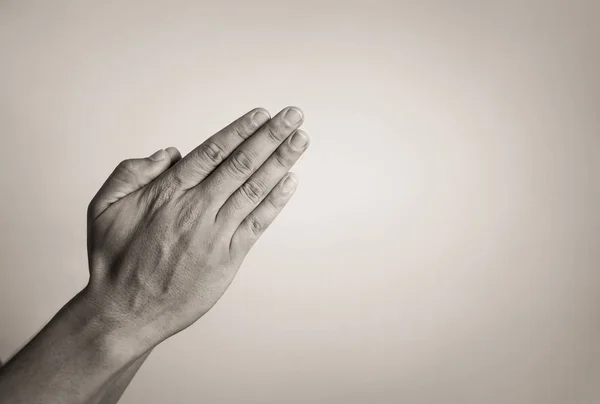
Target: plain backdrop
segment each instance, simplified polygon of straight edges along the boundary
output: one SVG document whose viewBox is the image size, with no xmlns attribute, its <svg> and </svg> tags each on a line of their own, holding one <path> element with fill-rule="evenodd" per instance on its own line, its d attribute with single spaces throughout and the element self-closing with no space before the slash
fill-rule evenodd
<svg viewBox="0 0 600 404">
<path fill-rule="evenodd" d="M 600 8 L 598 1 L 235 1 L 0 1 L 0 356 L 7 359 L 86 283 L 85 212 L 90 199 L 119 161 L 175 145 L 184 154 L 235 118 L 258 105 L 274 113 L 290 104 L 303 108 L 312 145 L 294 169 L 300 181 L 296 196 L 250 253 L 231 287 L 209 314 L 156 349 L 123 396 L 122 404 L 170 403 L 463 404 L 588 404 L 600 402 Z"/>
</svg>

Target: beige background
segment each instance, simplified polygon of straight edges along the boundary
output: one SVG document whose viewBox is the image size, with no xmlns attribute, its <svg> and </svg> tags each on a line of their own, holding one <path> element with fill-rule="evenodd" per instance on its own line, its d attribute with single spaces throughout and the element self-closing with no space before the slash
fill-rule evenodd
<svg viewBox="0 0 600 404">
<path fill-rule="evenodd" d="M 1 265 L 0 290 L 0 357 L 8 357 L 86 283 L 85 210 L 88 202 L 118 161 L 174 145 L 184 153 L 238 116 L 257 105 L 275 112 L 291 103 L 304 109 L 312 146 L 294 169 L 301 181 L 295 198 L 250 254 L 231 288 L 208 316 L 157 348 L 121 400 L 125 404 L 158 403 L 490 403 L 591 404 L 600 401 L 600 3 L 593 1 L 413 1 L 409 2 L 141 1 L 14 1 L 0 1 Z"/>
</svg>

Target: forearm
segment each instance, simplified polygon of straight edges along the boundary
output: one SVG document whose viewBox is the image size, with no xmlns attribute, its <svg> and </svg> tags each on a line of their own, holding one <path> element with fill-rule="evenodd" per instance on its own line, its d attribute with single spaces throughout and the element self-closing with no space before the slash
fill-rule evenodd
<svg viewBox="0 0 600 404">
<path fill-rule="evenodd" d="M 90 400 L 90 404 L 116 404 L 119 400 L 135 375 L 152 351 L 150 349 L 126 368 L 122 370 L 108 382 L 95 394 L 93 399 Z"/>
<path fill-rule="evenodd" d="M 39 333 L 0 369 L 0 403 L 23 404 L 45 403 L 76 404 L 88 403 L 103 386 L 122 370 L 126 368 L 146 351 L 131 343 L 133 337 L 123 334 L 122 330 L 111 327 L 85 298 L 82 292 L 64 306 Z"/>
</svg>

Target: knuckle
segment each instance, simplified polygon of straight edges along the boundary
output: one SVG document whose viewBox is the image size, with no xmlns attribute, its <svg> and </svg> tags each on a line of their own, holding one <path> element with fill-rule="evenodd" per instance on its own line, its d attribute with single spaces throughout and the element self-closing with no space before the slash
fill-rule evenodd
<svg viewBox="0 0 600 404">
<path fill-rule="evenodd" d="M 244 197 L 248 200 L 253 203 L 258 203 L 261 199 L 265 192 L 265 186 L 256 181 L 248 181 L 240 187 L 240 191 Z"/>
<path fill-rule="evenodd" d="M 221 199 L 223 195 L 220 182 L 216 181 L 215 183 L 202 183 L 198 184 L 195 188 L 197 197 L 201 202 L 207 206 L 211 206 L 219 210 L 223 203 Z"/>
<path fill-rule="evenodd" d="M 181 183 L 177 176 L 169 176 L 161 181 L 154 184 L 148 190 L 148 199 L 151 205 L 155 207 L 159 207 L 164 205 L 173 199 L 176 193 L 181 187 Z"/>
<path fill-rule="evenodd" d="M 271 125 L 267 125 L 265 128 L 265 132 L 268 139 L 273 142 L 278 144 L 281 140 L 282 135 L 281 134 L 276 128 Z"/>
<path fill-rule="evenodd" d="M 290 166 L 291 165 L 291 161 L 290 157 L 280 152 L 273 154 L 274 163 L 280 167 L 282 168 L 286 168 Z"/>
<path fill-rule="evenodd" d="M 214 142 L 206 142 L 199 148 L 199 152 L 201 159 L 205 160 L 213 165 L 217 165 L 224 160 L 225 152 L 221 146 Z"/>
<path fill-rule="evenodd" d="M 233 154 L 230 160 L 229 167 L 231 172 L 236 176 L 246 176 L 250 174 L 253 170 L 253 162 L 251 156 L 245 151 L 240 150 Z"/>
<path fill-rule="evenodd" d="M 247 225 L 252 235 L 257 236 L 261 233 L 264 227 L 262 223 L 255 217 L 252 216 L 247 218 Z"/>
<path fill-rule="evenodd" d="M 184 183 L 178 172 L 174 172 L 172 175 L 166 176 L 163 185 L 163 187 L 167 193 L 168 192 L 174 193 L 177 189 L 181 189 L 182 188 Z"/>
<path fill-rule="evenodd" d="M 115 180 L 117 180 L 120 182 L 139 185 L 138 182 L 138 176 L 136 172 L 136 165 L 133 159 L 127 159 L 120 162 L 111 177 Z"/>
<path fill-rule="evenodd" d="M 266 203 L 270 206 L 272 210 L 277 211 L 278 211 L 282 208 L 282 204 L 279 197 L 274 197 L 272 196 L 266 199 Z"/>
<path fill-rule="evenodd" d="M 231 127 L 231 131 L 234 135 L 242 140 L 244 140 L 248 137 L 251 132 L 251 131 L 246 128 L 242 123 L 237 123 L 239 124 L 235 124 Z"/>
<path fill-rule="evenodd" d="M 135 165 L 132 159 L 128 159 L 121 161 L 118 165 L 118 169 L 125 172 L 133 175 L 134 173 Z"/>
</svg>

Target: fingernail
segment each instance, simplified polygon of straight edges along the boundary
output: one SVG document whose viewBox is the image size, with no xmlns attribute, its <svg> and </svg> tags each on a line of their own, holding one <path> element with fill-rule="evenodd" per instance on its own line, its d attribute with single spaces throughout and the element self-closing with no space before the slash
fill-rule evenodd
<svg viewBox="0 0 600 404">
<path fill-rule="evenodd" d="M 151 160 L 155 161 L 159 161 L 164 159 L 167 155 L 166 151 L 164 149 L 160 149 L 149 157 Z"/>
<path fill-rule="evenodd" d="M 262 110 L 258 110 L 252 115 L 251 119 L 253 123 L 257 126 L 261 126 L 265 123 L 270 119 L 270 117 L 266 112 Z"/>
<path fill-rule="evenodd" d="M 283 120 L 284 118 L 284 123 L 288 126 L 294 126 L 301 122 L 303 118 L 303 115 L 301 110 L 295 107 L 291 107 L 284 113 Z"/>
<path fill-rule="evenodd" d="M 282 190 L 284 194 L 288 194 L 295 189 L 297 185 L 297 181 L 292 174 L 288 174 L 282 185 Z"/>
<path fill-rule="evenodd" d="M 289 140 L 290 148 L 295 151 L 300 151 L 304 149 L 308 142 L 308 138 L 305 132 L 299 130 L 295 132 L 294 132 Z"/>
</svg>

